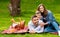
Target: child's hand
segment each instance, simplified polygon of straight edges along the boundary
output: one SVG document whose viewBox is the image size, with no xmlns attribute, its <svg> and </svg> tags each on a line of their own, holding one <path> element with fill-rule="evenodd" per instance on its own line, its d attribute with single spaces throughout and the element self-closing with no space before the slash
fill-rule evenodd
<svg viewBox="0 0 60 37">
<path fill-rule="evenodd" d="M 41 28 L 42 27 L 46 24 L 42 22 L 40 24 Z"/>
</svg>

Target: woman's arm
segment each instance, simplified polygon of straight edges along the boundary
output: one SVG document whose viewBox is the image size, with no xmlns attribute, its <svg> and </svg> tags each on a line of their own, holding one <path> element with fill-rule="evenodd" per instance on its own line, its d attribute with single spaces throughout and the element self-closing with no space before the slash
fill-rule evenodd
<svg viewBox="0 0 60 37">
<path fill-rule="evenodd" d="M 55 19 L 51 11 L 49 11 L 47 17 L 48 19 L 47 24 L 49 24 L 54 21 L 55 21 Z"/>
</svg>

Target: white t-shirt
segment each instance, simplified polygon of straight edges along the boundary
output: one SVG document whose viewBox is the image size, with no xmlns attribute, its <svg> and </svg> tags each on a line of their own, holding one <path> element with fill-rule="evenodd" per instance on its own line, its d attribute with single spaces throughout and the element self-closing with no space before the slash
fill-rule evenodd
<svg viewBox="0 0 60 37">
<path fill-rule="evenodd" d="M 29 31 L 34 30 L 35 30 L 35 32 L 39 33 L 43 32 L 44 28 L 45 27 L 41 27 L 40 24 L 40 23 L 44 21 L 40 20 L 39 20 L 37 28 L 33 23 L 31 19 L 30 22 L 28 24 Z"/>
</svg>

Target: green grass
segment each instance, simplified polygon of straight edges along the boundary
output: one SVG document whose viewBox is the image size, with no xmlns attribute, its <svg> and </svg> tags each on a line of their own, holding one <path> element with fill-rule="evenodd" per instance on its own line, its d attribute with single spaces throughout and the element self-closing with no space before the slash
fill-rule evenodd
<svg viewBox="0 0 60 37">
<path fill-rule="evenodd" d="M 35 14 L 35 10 L 36 11 L 39 4 L 42 3 L 46 6 L 46 8 L 52 11 L 57 21 L 60 23 L 60 13 L 59 15 L 60 11 L 60 1 L 59 3 L 60 0 L 56 1 L 58 0 L 21 0 L 21 15 L 19 16 L 14 17 L 10 16 L 10 13 L 7 7 L 8 7 L 9 1 L 10 0 L 0 0 L 0 31 L 7 29 L 8 29 L 8 28 L 11 24 L 11 23 L 10 19 L 13 18 L 17 21 L 18 21 L 18 18 L 22 18 L 22 19 L 26 20 L 26 24 L 27 26 L 28 22 L 31 18 L 31 16 Z M 27 34 L 27 33 L 23 35 L 21 34 L 0 34 L 0 37 L 49 37 L 47 36 L 52 37 L 58 37 L 58 35 L 54 35 L 49 33 L 37 34 Z"/>
</svg>

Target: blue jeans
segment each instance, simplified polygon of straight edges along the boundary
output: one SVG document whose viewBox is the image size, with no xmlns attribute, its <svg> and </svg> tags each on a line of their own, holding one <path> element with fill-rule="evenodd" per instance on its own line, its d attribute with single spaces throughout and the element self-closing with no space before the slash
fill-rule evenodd
<svg viewBox="0 0 60 37">
<path fill-rule="evenodd" d="M 57 32 L 59 29 L 58 24 L 56 22 L 52 22 L 49 26 L 44 29 L 44 32 Z M 54 28 L 54 29 L 51 28 L 55 27 Z"/>
</svg>

